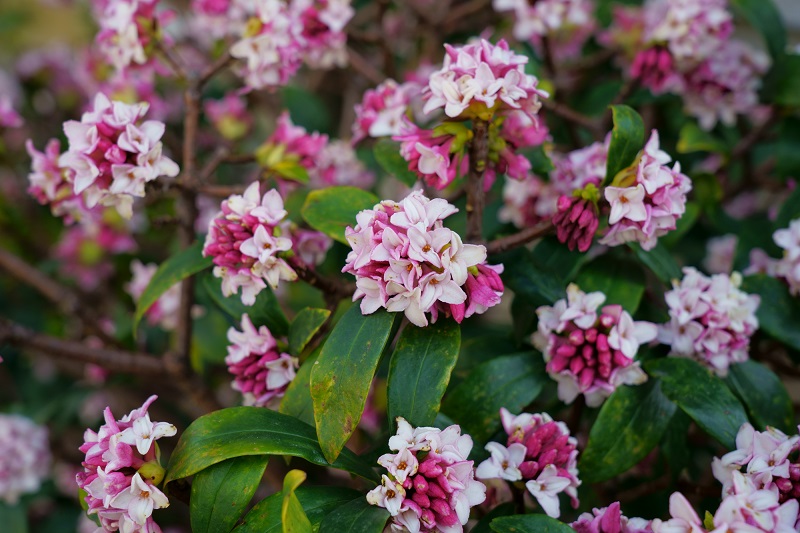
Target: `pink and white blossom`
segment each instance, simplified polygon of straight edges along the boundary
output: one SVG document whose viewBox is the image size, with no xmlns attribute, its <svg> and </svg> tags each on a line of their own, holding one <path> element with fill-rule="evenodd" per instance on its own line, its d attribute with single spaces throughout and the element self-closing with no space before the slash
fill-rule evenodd
<svg viewBox="0 0 800 533">
<path fill-rule="evenodd" d="M 580 515 L 577 520 L 569 525 L 574 529 L 576 533 L 652 533 L 650 526 L 650 521 L 639 518 L 628 518 L 621 514 L 620 506 L 619 502 L 615 502 L 607 507 L 601 508 L 594 508 L 591 513 L 587 512 Z"/>
<path fill-rule="evenodd" d="M 15 505 L 23 495 L 36 492 L 49 474 L 51 462 L 47 428 L 36 424 L 30 419 L 20 415 L 0 414 L 0 500 L 11 506 Z"/>
</svg>

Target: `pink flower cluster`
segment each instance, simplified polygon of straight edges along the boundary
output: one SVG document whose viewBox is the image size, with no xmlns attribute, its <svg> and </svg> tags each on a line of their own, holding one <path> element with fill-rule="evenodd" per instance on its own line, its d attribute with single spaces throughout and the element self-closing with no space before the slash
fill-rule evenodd
<svg viewBox="0 0 800 533">
<path fill-rule="evenodd" d="M 633 385 L 643 383 L 648 378 L 634 359 L 640 346 L 656 338 L 658 328 L 652 323 L 633 320 L 630 314 L 617 305 L 607 305 L 600 308 L 606 298 L 602 292 L 584 293 L 574 283 L 567 287 L 567 298 L 559 300 L 552 306 L 541 306 L 536 311 L 539 318 L 538 330 L 534 337 L 534 343 L 543 353 L 548 374 L 558 382 L 558 396 L 563 402 L 572 403 L 579 394 L 585 395 L 587 405 L 597 407 L 621 384 Z"/>
<path fill-rule="evenodd" d="M 503 266 L 485 266 L 486 250 L 484 246 L 463 244 L 459 235 L 444 226 L 443 220 L 458 210 L 444 199 L 429 200 L 419 191 L 414 191 L 401 202 L 384 201 L 358 214 L 356 228 L 347 227 L 345 234 L 352 250 L 342 271 L 355 275 L 357 288 L 353 300 L 361 299 L 361 313 L 370 314 L 382 307 L 393 313 L 402 311 L 413 324 L 422 327 L 428 324 L 427 312 L 434 323 L 440 314 L 451 316 L 458 322 L 476 313 L 480 314 L 500 301 L 504 288 L 499 276 Z"/>
<path fill-rule="evenodd" d="M 576 533 L 652 533 L 650 526 L 650 521 L 640 518 L 628 518 L 622 515 L 619 502 L 615 502 L 607 507 L 593 509 L 591 514 L 587 512 L 580 515 L 577 520 L 569 525 L 574 529 Z"/>
<path fill-rule="evenodd" d="M 154 304 L 144 313 L 150 325 L 159 325 L 165 330 L 173 330 L 177 325 L 178 310 L 180 305 L 181 293 L 181 284 L 175 284 L 162 294 Z M 158 264 L 152 263 L 146 265 L 137 259 L 131 261 L 132 280 L 125 285 L 125 289 L 135 302 L 138 302 L 158 268 Z"/>
<path fill-rule="evenodd" d="M 313 68 L 327 68 L 346 65 L 346 34 L 342 31 L 354 14 L 349 0 L 292 0 L 287 3 L 280 0 L 256 0 L 255 5 L 255 16 L 251 17 L 245 26 L 242 38 L 232 46 L 230 52 L 233 57 L 244 60 L 243 76 L 249 88 L 258 89 L 285 85 L 296 72 L 304 61 Z"/>
<path fill-rule="evenodd" d="M 203 250 L 203 256 L 214 258 L 214 276 L 222 279 L 222 291 L 225 296 L 230 296 L 242 289 L 241 300 L 246 305 L 254 305 L 257 294 L 269 284 L 275 290 L 280 280 L 293 281 L 298 276 L 281 255 L 292 249 L 292 241 L 279 226 L 287 214 L 280 194 L 274 189 L 260 195 L 259 182 L 253 182 L 242 195 L 232 195 L 221 203 L 222 211 L 211 221 Z"/>
<path fill-rule="evenodd" d="M 45 478 L 49 475 L 51 460 L 47 428 L 36 424 L 28 418 L 18 415 L 0 414 L 0 500 L 9 505 L 17 504 L 21 495 L 36 492 Z"/>
<path fill-rule="evenodd" d="M 242 332 L 231 327 L 226 334 L 230 343 L 225 361 L 229 371 L 234 377 L 233 388 L 244 395 L 244 405 L 269 406 L 274 399 L 282 397 L 296 374 L 298 359 L 286 353 L 279 353 L 276 341 L 266 325 L 256 329 L 248 315 L 244 314 L 242 318 Z"/>
<path fill-rule="evenodd" d="M 395 80 L 388 79 L 373 89 L 368 90 L 364 93 L 361 103 L 355 105 L 356 118 L 352 127 L 353 136 L 352 142 L 357 143 L 367 137 L 373 138 L 398 135 L 402 133 L 402 128 L 413 94 L 421 89 L 416 83 L 410 82 L 399 84 Z"/>
<path fill-rule="evenodd" d="M 160 453 L 156 442 L 159 438 L 174 436 L 177 431 L 173 425 L 163 422 L 152 422 L 147 409 L 157 399 L 154 394 L 140 407 L 117 421 L 108 407 L 104 410 L 105 423 L 97 432 L 87 429 L 84 435 L 84 443 L 79 450 L 86 455 L 82 464 L 85 470 L 76 476 L 77 485 L 85 492 L 89 515 L 97 515 L 103 531 L 119 531 L 135 533 L 158 533 L 162 531 L 152 518 L 152 510 L 168 507 L 169 500 L 157 487 L 163 479 L 165 472 L 159 463 Z"/>
<path fill-rule="evenodd" d="M 774 231 L 773 240 L 783 251 L 783 256 L 776 260 L 769 257 L 763 250 L 757 249 L 751 251 L 751 266 L 743 273 L 750 274 L 762 272 L 774 277 L 781 279 L 786 282 L 792 295 L 797 296 L 800 292 L 800 219 L 791 220 L 789 227 Z"/>
<path fill-rule="evenodd" d="M 500 413 L 503 426 L 508 436 L 507 446 L 492 441 L 486 445 L 486 450 L 491 453 L 491 457 L 480 464 L 476 470 L 476 476 L 481 479 L 491 479 L 500 478 L 512 482 L 524 480 L 526 488 L 537 501 L 548 516 L 555 518 L 560 517 L 560 506 L 558 496 L 562 491 L 570 497 L 573 508 L 578 507 L 577 488 L 581 483 L 578 478 L 577 459 L 577 440 L 570 436 L 569 428 L 562 422 L 555 422 L 547 413 L 537 414 L 523 413 L 515 416 L 502 407 Z"/>
<path fill-rule="evenodd" d="M 69 121 L 64 124 L 64 131 L 69 141 L 69 149 L 58 159 L 58 166 L 66 170 L 67 180 L 73 184 L 75 194 L 83 196 L 86 206 L 91 209 L 96 205 L 114 206 L 126 218 L 131 218 L 133 198 L 145 196 L 145 184 L 161 176 L 175 177 L 179 171 L 178 166 L 170 159 L 163 155 L 161 139 L 165 129 L 164 123 L 151 120 L 141 122 L 149 107 L 146 102 L 132 105 L 110 100 L 105 94 L 100 93 L 95 96 L 93 109 L 83 114 L 81 121 Z"/>
<path fill-rule="evenodd" d="M 392 517 L 389 527 L 389 531 L 461 533 L 469 518 L 470 508 L 484 501 L 486 488 L 484 484 L 474 479 L 473 462 L 467 459 L 473 445 L 470 435 L 462 435 L 459 425 L 453 425 L 441 430 L 431 427 L 412 427 L 403 417 L 397 417 L 397 433 L 389 439 L 389 448 L 395 452 L 382 455 L 377 462 L 389 472 L 382 476 L 382 483 L 367 494 L 367 501 L 371 504 L 387 509 Z"/>
<path fill-rule="evenodd" d="M 114 267 L 109 256 L 135 251 L 137 246 L 135 241 L 124 227 L 119 224 L 109 223 L 101 220 L 95 223 L 77 225 L 64 230 L 54 250 L 54 257 L 58 260 L 61 273 L 66 277 L 74 279 L 78 285 L 85 291 L 95 290 L 114 273 Z"/>
<path fill-rule="evenodd" d="M 256 156 L 259 164 L 264 168 L 274 173 L 279 177 L 293 179 L 299 174 L 310 174 L 318 166 L 317 159 L 328 143 L 327 135 L 307 132 L 305 128 L 294 124 L 288 112 L 284 111 L 277 119 L 275 132 L 256 150 Z"/>
<path fill-rule="evenodd" d="M 730 364 L 748 360 L 750 338 L 759 326 L 755 313 L 760 303 L 760 296 L 748 294 L 740 290 L 741 274 L 735 273 L 730 275 L 718 274 L 708 277 L 691 267 L 685 267 L 683 280 L 673 280 L 673 290 L 665 294 L 671 320 L 659 328 L 658 340 L 671 346 L 670 355 L 693 358 L 709 368 L 719 376 L 726 377 Z"/>
<path fill-rule="evenodd" d="M 59 158 L 61 154 L 60 143 L 57 139 L 51 139 L 47 144 L 43 152 L 37 151 L 30 139 L 26 142 L 26 148 L 32 160 L 32 169 L 28 176 L 30 184 L 28 191 L 42 205 L 49 205 L 53 216 L 64 217 L 65 224 L 71 224 L 77 222 L 94 222 L 98 214 L 87 207 L 82 196 L 75 194 L 73 183 L 66 178 L 70 173 L 67 168 L 62 168 L 59 164 Z"/>
<path fill-rule="evenodd" d="M 690 178 L 680 171 L 680 165 L 677 161 L 671 169 L 665 165 L 671 161 L 670 156 L 659 148 L 659 137 L 657 131 L 653 130 L 649 140 L 633 165 L 619 173 L 604 191 L 605 198 L 611 206 L 609 217 L 609 230 L 599 242 L 611 246 L 615 246 L 629 242 L 639 242 L 644 250 L 651 250 L 657 243 L 657 238 L 676 228 L 676 222 L 685 213 L 686 197 L 692 187 Z"/>
</svg>

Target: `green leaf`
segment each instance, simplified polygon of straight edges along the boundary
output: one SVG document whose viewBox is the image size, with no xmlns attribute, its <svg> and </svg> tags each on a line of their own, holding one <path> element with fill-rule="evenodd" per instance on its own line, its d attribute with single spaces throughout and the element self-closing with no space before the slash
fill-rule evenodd
<svg viewBox="0 0 800 533">
<path fill-rule="evenodd" d="M 198 472 L 192 483 L 190 505 L 192 531 L 213 533 L 231 531 L 248 505 L 260 482 L 270 457 L 257 455 L 230 458 Z"/>
<path fill-rule="evenodd" d="M 745 18 L 764 38 L 771 56 L 775 58 L 784 52 L 787 46 L 786 30 L 782 21 L 781 14 L 771 0 L 731 0 L 731 6 Z"/>
<path fill-rule="evenodd" d="M 321 347 L 315 350 L 300 366 L 295 377 L 288 386 L 279 406 L 279 412 L 293 417 L 315 427 L 313 404 L 310 389 L 310 378 L 313 367 L 321 349 Z"/>
<path fill-rule="evenodd" d="M 289 328 L 288 337 L 289 352 L 295 356 L 300 354 L 327 320 L 331 313 L 328 309 L 306 308 L 298 313 Z"/>
<path fill-rule="evenodd" d="M 668 284 L 674 279 L 680 279 L 682 276 L 681 269 L 675 261 L 671 253 L 662 243 L 658 243 L 654 248 L 648 251 L 644 250 L 638 243 L 629 243 L 628 245 L 635 253 L 635 255 L 640 262 L 648 268 L 663 282 Z"/>
<path fill-rule="evenodd" d="M 234 407 L 216 411 L 196 419 L 183 433 L 171 457 L 165 480 L 165 485 L 174 480 L 190 476 L 224 460 L 236 457 L 259 455 L 285 455 L 303 458 L 311 463 L 323 466 L 329 465 L 322 453 L 313 428 L 292 417 L 259 407 Z M 372 468 L 349 450 L 344 450 L 332 465 L 375 482 L 379 480 Z"/>
<path fill-rule="evenodd" d="M 404 159 L 400 153 L 400 144 L 387 138 L 383 138 L 376 143 L 374 149 L 374 156 L 379 165 L 390 175 L 394 176 L 399 180 L 409 187 L 413 187 L 419 179 L 416 173 L 408 169 L 408 162 Z"/>
<path fill-rule="evenodd" d="M 751 418 L 762 431 L 767 426 L 772 426 L 788 432 L 792 429 L 794 417 L 792 401 L 786 389 L 778 376 L 765 366 L 755 361 L 751 360 L 732 365 L 725 381 L 746 406 Z"/>
<path fill-rule="evenodd" d="M 632 314 L 636 311 L 641 301 L 645 288 L 644 274 L 640 267 L 634 262 L 618 259 L 609 255 L 606 255 L 595 260 L 582 270 L 574 282 L 585 292 L 601 291 L 607 296 L 605 304 L 619 304 L 627 311 Z"/>
<path fill-rule="evenodd" d="M 644 124 L 640 115 L 631 107 L 623 105 L 611 105 L 613 126 L 609 148 L 606 176 L 602 185 L 609 185 L 618 173 L 633 164 L 637 156 L 644 146 L 645 142 Z"/>
<path fill-rule="evenodd" d="M 445 398 L 442 410 L 460 424 L 464 432 L 470 435 L 479 442 L 485 442 L 498 430 L 501 424 L 499 410 L 503 407 L 516 414 L 538 396 L 547 378 L 542 357 L 538 352 L 530 351 L 495 358 L 479 365 L 472 370 L 467 378 L 456 386 Z"/>
<path fill-rule="evenodd" d="M 774 145 L 774 155 L 776 162 L 776 173 L 780 178 L 785 179 L 795 176 L 800 175 L 800 152 L 797 148 L 800 144 L 800 118 L 792 117 L 787 117 L 781 123 L 778 130 L 777 138 Z M 791 219 L 800 217 L 800 209 L 797 205 L 800 198 L 795 196 L 798 191 L 797 187 L 784 203 L 775 224 L 785 228 Z M 783 215 L 783 210 L 789 208 L 790 204 L 792 207 Z"/>
<path fill-rule="evenodd" d="M 355 305 L 347 311 L 334 328 L 324 345 L 311 373 L 311 392 L 314 408 L 314 414 L 320 445 L 326 458 L 333 463 L 357 426 L 364 409 L 369 389 L 382 352 L 389 339 L 397 314 L 380 310 L 370 315 L 362 315 L 359 305 Z"/>
<path fill-rule="evenodd" d="M 587 446 L 581 455 L 579 467 L 582 479 L 590 483 L 604 481 L 624 472 L 639 463 L 658 444 L 676 409 L 676 405 L 663 395 L 658 380 L 652 381 L 639 386 L 621 386 L 605 401 L 591 429 Z"/>
<path fill-rule="evenodd" d="M 514 515 L 516 509 L 514 503 L 510 502 L 498 505 L 481 518 L 472 530 L 471 533 L 491 533 L 491 522 L 496 518 Z"/>
<path fill-rule="evenodd" d="M 301 486 L 294 493 L 313 527 L 318 527 L 323 518 L 332 511 L 360 496 L 360 492 L 344 487 L 313 487 Z M 281 512 L 283 500 L 283 493 L 279 492 L 257 503 L 233 532 L 238 533 L 282 533 Z"/>
<path fill-rule="evenodd" d="M 285 336 L 289 330 L 289 323 L 273 292 L 269 287 L 265 287 L 257 296 L 253 306 L 245 306 L 237 294 L 227 298 L 222 295 L 220 281 L 212 276 L 202 276 L 201 285 L 216 306 L 226 314 L 234 325 L 240 330 L 241 316 L 246 313 L 257 328 L 265 324 L 272 334 L 277 337 Z"/>
<path fill-rule="evenodd" d="M 800 218 L 800 188 L 796 188 L 783 203 L 775 221 L 775 228 L 778 229 L 787 228 L 793 220 Z M 795 151 L 797 151 L 797 147 L 795 147 Z"/>
<path fill-rule="evenodd" d="M 768 94 L 774 103 L 789 107 L 800 107 L 800 55 L 787 53 L 776 58 L 775 64 L 769 74 L 765 82 Z"/>
<path fill-rule="evenodd" d="M 645 368 L 651 375 L 660 379 L 662 392 L 685 412 L 705 431 L 729 449 L 735 449 L 735 438 L 741 425 L 748 421 L 744 408 L 722 380 L 713 375 L 704 367 L 693 360 L 682 358 L 668 357 L 645 362 Z"/>
<path fill-rule="evenodd" d="M 756 312 L 761 330 L 795 350 L 800 350 L 800 309 L 800 301 L 791 296 L 785 284 L 777 279 L 764 275 L 745 276 L 741 288 L 746 292 L 760 295 L 761 303 Z"/>
<path fill-rule="evenodd" d="M 509 259 L 503 259 L 505 270 L 501 276 L 505 284 L 509 288 L 518 296 L 525 299 L 531 306 L 536 306 L 553 303 L 559 299 L 565 297 L 565 289 L 561 277 L 542 265 L 536 255 L 528 250 L 523 248 L 515 251 L 511 254 L 504 254 Z"/>
<path fill-rule="evenodd" d="M 28 533 L 28 522 L 27 513 L 25 508 L 22 504 L 10 505 L 0 501 L 0 525 L 2 523 L 3 531 L 9 533 Z"/>
<path fill-rule="evenodd" d="M 343 244 L 348 244 L 343 234 L 347 226 L 356 227 L 356 216 L 360 211 L 374 207 L 380 200 L 371 193 L 355 187 L 345 186 L 338 186 L 310 192 L 301 211 L 304 220 L 311 226 Z"/>
<path fill-rule="evenodd" d="M 168 290 L 174 285 L 182 280 L 207 268 L 212 265 L 212 258 L 203 258 L 202 253 L 203 244 L 198 242 L 191 246 L 171 257 L 161 264 L 140 297 L 136 307 L 133 323 L 134 335 L 142 318 L 148 309 Z"/>
<path fill-rule="evenodd" d="M 305 472 L 296 469 L 288 472 L 284 478 L 283 491 L 283 498 L 281 511 L 282 533 L 312 533 L 312 525 L 295 493 L 295 491 L 307 477 Z"/>
<path fill-rule="evenodd" d="M 729 148 L 725 142 L 711 133 L 700 128 L 696 122 L 689 121 L 681 128 L 677 145 L 677 152 L 683 154 L 697 152 L 707 152 L 723 154 L 728 152 Z"/>
<path fill-rule="evenodd" d="M 518 515 L 498 518 L 492 521 L 490 525 L 492 530 L 497 533 L 574 533 L 574 530 L 569 526 L 557 520 L 542 514 L 529 514 L 525 515 Z"/>
<path fill-rule="evenodd" d="M 387 382 L 388 410 L 389 419 L 393 427 L 395 418 L 401 415 L 415 427 L 432 425 L 439 411 L 441 401 L 458 358 L 461 338 L 459 325 L 452 320 L 439 320 L 423 329 L 409 325 L 401 333 L 391 359 Z"/>
<path fill-rule="evenodd" d="M 309 183 L 309 175 L 307 169 L 299 163 L 294 161 L 285 160 L 277 163 L 271 166 L 270 170 L 276 173 L 283 178 L 289 180 L 305 184 Z"/>
<path fill-rule="evenodd" d="M 294 124 L 304 127 L 307 131 L 315 131 L 330 134 L 334 133 L 332 126 L 333 124 L 328 108 L 318 95 L 298 86 L 286 86 L 280 90 L 281 99 L 285 108 L 289 111 L 292 120 Z"/>
<path fill-rule="evenodd" d="M 381 533 L 390 515 L 386 509 L 371 505 L 366 501 L 366 497 L 362 495 L 328 514 L 323 520 L 320 526 L 320 532 L 353 533 Z"/>
</svg>

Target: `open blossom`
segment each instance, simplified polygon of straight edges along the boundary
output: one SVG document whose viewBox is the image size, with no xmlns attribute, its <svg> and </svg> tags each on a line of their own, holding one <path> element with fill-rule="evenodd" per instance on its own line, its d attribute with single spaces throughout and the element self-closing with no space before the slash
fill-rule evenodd
<svg viewBox="0 0 800 533">
<path fill-rule="evenodd" d="M 541 306 L 536 310 L 539 317 L 538 331 L 534 336 L 534 343 L 543 353 L 548 374 L 558 382 L 558 395 L 563 402 L 570 403 L 580 394 L 584 394 L 588 406 L 597 407 L 621 384 L 633 385 L 643 383 L 648 378 L 634 359 L 640 346 L 656 338 L 658 328 L 652 323 L 634 320 L 620 305 L 608 305 L 601 307 L 606 298 L 602 292 L 584 293 L 574 283 L 567 287 L 567 299 L 561 299 L 552 306 Z"/>
<path fill-rule="evenodd" d="M 306 64 L 312 68 L 327 69 L 335 67 L 342 67 L 347 65 L 346 35 L 344 28 L 356 12 L 351 5 L 351 0 L 292 0 L 290 5 L 292 10 L 302 23 L 302 36 L 304 44 L 303 57 Z"/>
<path fill-rule="evenodd" d="M 58 159 L 58 165 L 66 170 L 68 179 L 73 185 L 75 195 L 82 195 L 88 208 L 92 208 L 96 205 L 114 206 L 126 219 L 132 216 L 133 197 L 144 197 L 146 183 L 164 175 L 172 177 L 178 175 L 178 166 L 170 159 L 163 155 L 161 139 L 165 129 L 164 123 L 152 120 L 141 121 L 150 106 L 144 102 L 132 105 L 110 100 L 105 94 L 97 93 L 91 110 L 83 114 L 80 122 L 70 121 L 64 123 L 64 131 L 69 141 L 69 149 Z"/>
<path fill-rule="evenodd" d="M 174 436 L 177 431 L 173 425 L 163 422 L 152 422 L 147 411 L 158 396 L 151 396 L 141 407 L 132 411 L 117 421 L 107 406 L 104 412 L 105 423 L 96 432 L 87 428 L 80 451 L 85 454 L 83 471 L 76 476 L 77 485 L 85 492 L 89 515 L 96 515 L 101 525 L 101 531 L 119 531 L 137 533 L 149 533 L 161 530 L 152 518 L 152 510 L 168 507 L 169 499 L 157 488 L 166 473 L 159 463 L 160 455 L 156 441 L 160 438 Z"/>
<path fill-rule="evenodd" d="M 51 460 L 47 428 L 36 424 L 28 418 L 18 415 L 0 414 L 0 500 L 10 505 L 16 504 L 22 495 L 36 492 L 49 473 Z"/>
<path fill-rule="evenodd" d="M 397 135 L 402 132 L 403 120 L 408 110 L 411 100 L 412 94 L 420 89 L 416 83 L 410 82 L 399 84 L 395 80 L 388 79 L 376 87 L 365 92 L 361 102 L 355 106 L 356 118 L 352 126 L 353 136 L 352 142 L 357 143 L 368 136 L 374 138 Z"/>
<path fill-rule="evenodd" d="M 559 494 L 563 492 L 570 497 L 573 508 L 578 507 L 577 488 L 581 483 L 578 478 L 577 459 L 577 440 L 571 436 L 568 427 L 562 422 L 555 422 L 547 413 L 535 414 L 523 413 L 519 415 L 513 415 L 503 407 L 500 412 L 504 429 L 508 436 L 507 446 L 492 441 L 485 447 L 493 456 L 481 463 L 476 470 L 476 477 L 483 479 L 501 478 L 511 482 L 524 481 L 527 489 L 536 500 L 548 516 L 556 518 L 560 516 Z"/>
<path fill-rule="evenodd" d="M 97 8 L 96 19 L 100 26 L 96 39 L 97 46 L 108 62 L 120 71 L 132 65 L 144 65 L 152 58 L 156 41 L 161 38 L 161 28 L 173 18 L 173 13 L 166 11 L 156 12 L 159 0 L 109 0 L 96 3 Z"/>
<path fill-rule="evenodd" d="M 748 360 L 750 338 L 759 327 L 755 313 L 760 303 L 760 297 L 740 291 L 741 275 L 736 272 L 730 275 L 718 274 L 708 277 L 691 267 L 685 267 L 683 280 L 673 282 L 673 290 L 665 294 L 671 320 L 659 328 L 659 341 L 671 346 L 670 355 L 693 358 L 708 367 L 717 374 L 724 377 L 732 363 L 741 362 Z"/>
<path fill-rule="evenodd" d="M 587 512 L 580 515 L 577 520 L 569 525 L 574 529 L 576 533 L 651 533 L 650 522 L 641 518 L 628 518 L 621 514 L 620 506 L 619 502 L 615 502 L 607 507 L 593 509 L 591 514 Z"/>
<path fill-rule="evenodd" d="M 439 532 L 461 533 L 469 518 L 470 508 L 483 502 L 485 498 L 486 486 L 474 478 L 473 463 L 467 459 L 473 445 L 470 435 L 462 435 L 459 425 L 453 425 L 442 430 L 431 427 L 412 427 L 403 417 L 397 417 L 397 434 L 389 439 L 389 447 L 393 452 L 381 456 L 377 462 L 389 472 L 383 475 L 381 484 L 367 494 L 367 502 L 388 510 L 392 518 L 387 530 L 395 532 Z"/>
<path fill-rule="evenodd" d="M 361 299 L 361 313 L 370 314 L 383 307 L 391 312 L 402 312 L 414 324 L 421 327 L 428 325 L 427 313 L 431 313 L 431 320 L 435 322 L 439 315 L 451 316 L 459 323 L 466 317 L 481 313 L 500 302 L 503 286 L 498 274 L 498 267 L 485 266 L 486 250 L 484 246 L 463 244 L 458 234 L 443 226 L 443 220 L 458 210 L 444 199 L 429 200 L 419 191 L 414 191 L 401 202 L 384 201 L 358 214 L 356 228 L 348 227 L 345 234 L 352 250 L 342 271 L 355 274 L 357 289 L 353 297 L 354 301 Z"/>
<path fill-rule="evenodd" d="M 211 222 L 203 250 L 203 256 L 213 257 L 215 277 L 221 278 L 223 295 L 230 296 L 242 289 L 241 300 L 246 305 L 254 305 L 256 296 L 269 284 L 275 290 L 281 280 L 294 281 L 298 276 L 281 255 L 292 248 L 292 240 L 281 231 L 280 223 L 286 216 L 282 199 L 276 190 L 270 190 L 261 196 L 258 182 L 253 182 L 242 195 L 232 195 L 221 203 L 221 211 Z"/>
<path fill-rule="evenodd" d="M 176 283 L 160 296 L 157 301 L 148 308 L 145 314 L 149 323 L 153 325 L 158 324 L 165 330 L 173 330 L 177 325 L 178 310 L 180 305 L 181 285 Z M 131 262 L 132 279 L 124 288 L 130 294 L 134 301 L 138 302 L 147 286 L 158 269 L 158 265 L 151 263 L 146 265 L 137 259 Z"/>
<path fill-rule="evenodd" d="M 266 326 L 262 326 L 256 329 L 248 315 L 244 314 L 242 318 L 242 332 L 230 327 L 228 331 L 228 339 L 230 343 L 225 361 L 228 366 L 228 370 L 234 377 L 233 388 L 243 393 L 245 405 L 268 406 L 273 399 L 282 397 L 295 375 L 299 360 L 286 353 L 280 353 L 274 338 Z"/>
<path fill-rule="evenodd" d="M 644 250 L 651 250 L 657 243 L 657 238 L 676 228 L 676 222 L 685 212 L 686 196 L 691 189 L 691 179 L 680 171 L 680 165 L 677 161 L 671 170 L 666 164 L 671 161 L 671 157 L 659 148 L 659 137 L 657 131 L 653 130 L 650 139 L 631 167 L 620 172 L 604 191 L 605 198 L 611 206 L 608 233 L 598 242 L 611 246 L 615 246 L 628 242 L 639 242 Z"/>
</svg>

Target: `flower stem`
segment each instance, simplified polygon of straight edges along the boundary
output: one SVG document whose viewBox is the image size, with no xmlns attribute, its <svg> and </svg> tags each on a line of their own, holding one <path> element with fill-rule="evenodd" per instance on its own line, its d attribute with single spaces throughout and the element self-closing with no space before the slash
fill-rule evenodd
<svg viewBox="0 0 800 533">
<path fill-rule="evenodd" d="M 483 243 L 482 231 L 483 213 L 485 204 L 484 181 L 484 174 L 486 167 L 488 152 L 488 121 L 476 118 L 473 122 L 472 130 L 473 134 L 469 149 L 469 159 L 470 165 L 466 189 L 467 197 L 466 210 L 467 218 L 466 241 L 474 243 Z"/>
</svg>

